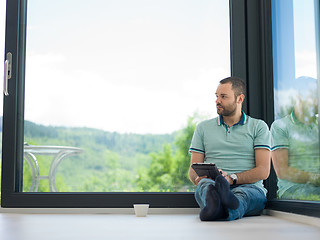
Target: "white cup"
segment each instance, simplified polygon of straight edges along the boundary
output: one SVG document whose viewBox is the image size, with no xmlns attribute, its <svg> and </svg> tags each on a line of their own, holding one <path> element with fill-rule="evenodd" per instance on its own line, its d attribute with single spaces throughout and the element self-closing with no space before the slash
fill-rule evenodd
<svg viewBox="0 0 320 240">
<path fill-rule="evenodd" d="M 136 204 L 132 205 L 134 206 L 135 215 L 138 217 L 146 217 L 146 216 L 148 212 L 149 204 Z"/>
</svg>

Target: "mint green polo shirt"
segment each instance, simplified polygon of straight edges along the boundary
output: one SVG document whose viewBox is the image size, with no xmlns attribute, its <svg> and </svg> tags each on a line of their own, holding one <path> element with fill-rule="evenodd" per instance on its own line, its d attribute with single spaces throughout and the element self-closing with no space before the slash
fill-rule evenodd
<svg viewBox="0 0 320 240">
<path fill-rule="evenodd" d="M 198 152 L 204 154 L 204 162 L 215 163 L 218 167 L 229 174 L 241 172 L 249 170 L 255 167 L 255 149 L 262 148 L 270 150 L 271 140 L 270 132 L 268 126 L 264 121 L 247 116 L 243 111 L 242 116 L 239 122 L 229 128 L 223 121 L 223 119 L 220 115 L 219 117 L 204 121 L 198 124 L 194 133 L 189 151 L 192 152 Z M 260 187 L 266 194 L 266 190 L 263 186 L 262 180 L 254 184 Z"/>
</svg>

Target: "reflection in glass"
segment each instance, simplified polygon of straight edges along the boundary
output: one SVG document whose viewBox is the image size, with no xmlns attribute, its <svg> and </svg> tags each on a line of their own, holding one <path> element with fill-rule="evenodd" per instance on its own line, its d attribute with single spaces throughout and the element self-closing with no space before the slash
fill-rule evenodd
<svg viewBox="0 0 320 240">
<path fill-rule="evenodd" d="M 271 127 L 272 139 L 272 160 L 274 168 L 278 178 L 278 197 L 283 199 L 310 200 L 320 201 L 320 171 L 319 148 L 319 131 L 318 112 L 319 88 L 317 78 L 317 65 L 316 52 L 315 35 L 315 25 L 314 4 L 314 0 L 301 1 L 289 0 L 287 1 L 272 1 L 273 21 L 274 68 L 275 120 Z"/>
<path fill-rule="evenodd" d="M 320 200 L 320 176 L 319 171 L 320 167 L 319 154 L 319 144 L 318 113 L 318 108 L 315 88 L 311 90 L 297 96 L 292 112 L 283 118 L 276 120 L 271 127 L 273 152 L 272 150 L 272 157 L 275 170 L 278 177 L 278 195 L 280 198 L 291 199 L 316 200 Z"/>
</svg>

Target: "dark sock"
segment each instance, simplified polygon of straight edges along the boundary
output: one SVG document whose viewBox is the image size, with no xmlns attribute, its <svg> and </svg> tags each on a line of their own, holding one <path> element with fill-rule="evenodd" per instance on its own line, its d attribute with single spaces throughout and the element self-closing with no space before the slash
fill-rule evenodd
<svg viewBox="0 0 320 240">
<path fill-rule="evenodd" d="M 215 185 L 219 194 L 222 204 L 224 207 L 232 209 L 237 209 L 239 206 L 239 201 L 235 195 L 231 192 L 229 183 L 227 181 L 222 175 L 220 175 L 214 180 L 216 181 L 216 185 Z"/>
<path fill-rule="evenodd" d="M 219 195 L 217 191 L 213 185 L 209 185 L 207 188 L 206 196 L 205 201 L 206 201 L 206 205 L 200 212 L 200 217 L 201 221 L 212 221 L 220 217 L 222 211 L 224 212 L 222 208 Z"/>
</svg>

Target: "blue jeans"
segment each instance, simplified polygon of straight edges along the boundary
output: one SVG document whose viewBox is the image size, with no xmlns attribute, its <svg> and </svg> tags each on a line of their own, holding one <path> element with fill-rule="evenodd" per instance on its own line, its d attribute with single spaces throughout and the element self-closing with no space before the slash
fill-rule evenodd
<svg viewBox="0 0 320 240">
<path fill-rule="evenodd" d="M 233 187 L 231 185 L 231 190 L 235 196 L 239 199 L 239 207 L 234 210 L 230 209 L 226 209 L 229 216 L 224 220 L 232 221 L 231 220 L 239 219 L 245 216 L 253 216 L 260 215 L 264 208 L 267 201 L 265 194 L 260 188 L 252 184 L 243 184 L 245 185 L 240 185 Z M 205 200 L 207 188 L 210 185 L 215 185 L 215 183 L 212 179 L 205 178 L 200 181 L 196 189 L 195 194 L 195 199 L 202 210 L 205 206 Z"/>
</svg>

